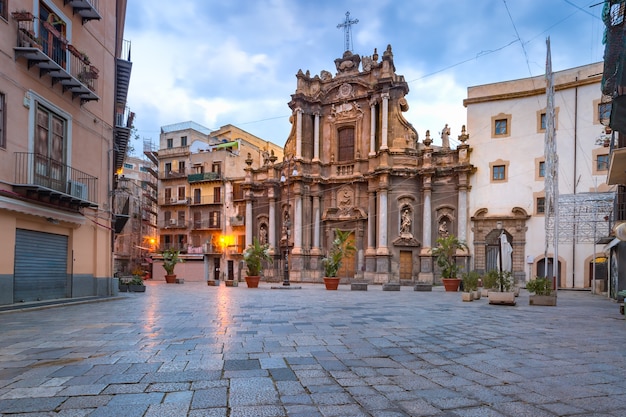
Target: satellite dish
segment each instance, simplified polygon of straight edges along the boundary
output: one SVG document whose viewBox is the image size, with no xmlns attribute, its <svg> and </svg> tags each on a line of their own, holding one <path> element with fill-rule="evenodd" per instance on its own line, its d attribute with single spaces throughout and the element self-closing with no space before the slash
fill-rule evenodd
<svg viewBox="0 0 626 417">
<path fill-rule="evenodd" d="M 626 223 L 621 223 L 614 227 L 614 231 L 616 238 L 620 240 L 621 241 L 626 241 Z"/>
</svg>

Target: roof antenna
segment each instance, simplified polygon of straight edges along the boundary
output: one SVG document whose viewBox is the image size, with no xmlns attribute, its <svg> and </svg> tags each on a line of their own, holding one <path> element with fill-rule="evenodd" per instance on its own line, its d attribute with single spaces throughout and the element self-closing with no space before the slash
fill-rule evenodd
<svg viewBox="0 0 626 417">
<path fill-rule="evenodd" d="M 344 22 L 337 25 L 338 30 L 339 29 L 343 28 L 345 36 L 345 51 L 352 51 L 351 32 L 351 25 L 356 24 L 360 21 L 357 19 L 350 19 L 350 12 L 348 11 L 345 15 L 346 17 Z"/>
</svg>

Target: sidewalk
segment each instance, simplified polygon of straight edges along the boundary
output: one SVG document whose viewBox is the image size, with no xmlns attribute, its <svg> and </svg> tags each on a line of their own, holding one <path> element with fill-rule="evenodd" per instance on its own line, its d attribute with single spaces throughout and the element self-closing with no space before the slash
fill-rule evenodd
<svg viewBox="0 0 626 417">
<path fill-rule="evenodd" d="M 411 416 L 626 416 L 626 324 L 617 304 L 602 296 L 578 291 L 559 291 L 558 307 L 529 306 L 527 293 L 523 290 L 514 307 L 488 305 L 487 299 L 462 303 L 460 293 L 446 293 L 439 287 L 430 292 L 415 292 L 408 286 L 395 293 L 370 285 L 368 291 L 353 291 L 345 284 L 337 291 L 326 291 L 322 285 L 301 284 L 302 290 L 277 291 L 264 282 L 259 289 L 189 283 L 180 286 L 148 281 L 146 293 L 124 293 L 109 302 L 70 304 L 51 308 L 0 313 L 0 413 L 4 416 L 218 416 L 222 417 Z"/>
</svg>

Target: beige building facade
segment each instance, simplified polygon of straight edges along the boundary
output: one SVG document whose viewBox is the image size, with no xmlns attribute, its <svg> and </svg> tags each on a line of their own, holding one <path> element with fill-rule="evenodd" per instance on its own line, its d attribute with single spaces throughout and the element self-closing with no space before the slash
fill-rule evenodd
<svg viewBox="0 0 626 417">
<path fill-rule="evenodd" d="M 127 44 L 123 39 L 126 1 L 72 2 L 57 0 L 1 0 L 0 37 L 0 187 L 0 304 L 112 294 L 116 286 L 112 276 L 112 212 L 110 195 L 114 185 L 114 173 L 123 160 L 130 126 L 130 114 L 126 108 L 126 97 L 131 69 Z"/>
<path fill-rule="evenodd" d="M 186 262 L 176 267 L 177 275 L 186 280 L 195 281 L 221 279 L 240 279 L 242 275 L 242 254 L 246 246 L 245 202 L 242 185 L 247 164 L 258 168 L 282 157 L 282 148 L 270 142 L 266 141 L 232 125 L 222 126 L 219 130 L 212 131 L 194 122 L 184 122 L 162 127 L 158 150 L 153 155 L 158 163 L 158 220 L 159 238 L 158 251 L 173 248 L 181 251 Z M 164 279 L 164 272 L 158 254 L 152 271 L 156 279 Z"/>
<path fill-rule="evenodd" d="M 553 229 L 554 213 L 545 213 L 545 164 L 544 147 L 547 102 L 545 76 L 529 78 L 469 87 L 466 101 L 468 130 L 472 132 L 472 161 L 477 170 L 470 180 L 471 187 L 469 209 L 470 230 L 468 242 L 474 254 L 474 268 L 480 271 L 497 270 L 498 236 L 504 231 L 512 248 L 513 275 L 520 284 L 537 276 L 544 276 L 547 262 L 548 275 L 553 275 Z M 598 281 L 606 282 L 606 258 L 597 240 L 609 234 L 614 188 L 606 184 L 610 131 L 599 123 L 605 109 L 601 99 L 600 82 L 603 64 L 596 63 L 554 73 L 556 129 L 558 163 L 559 207 L 558 249 L 560 288 L 588 288 L 592 286 L 595 270 Z M 550 241 L 546 259 L 546 232 Z M 546 231 L 546 215 L 550 220 Z"/>
</svg>

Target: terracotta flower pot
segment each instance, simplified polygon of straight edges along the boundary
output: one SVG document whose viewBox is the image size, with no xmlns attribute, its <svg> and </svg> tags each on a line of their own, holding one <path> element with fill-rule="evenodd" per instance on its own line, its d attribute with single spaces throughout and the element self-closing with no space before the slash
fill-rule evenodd
<svg viewBox="0 0 626 417">
<path fill-rule="evenodd" d="M 459 289 L 460 284 L 462 279 L 458 278 L 442 278 L 443 286 L 444 284 L 445 291 L 453 292 L 457 292 Z"/>
<path fill-rule="evenodd" d="M 171 284 L 177 283 L 176 282 L 177 275 L 175 274 L 170 275 L 166 274 L 165 277 L 166 283 Z"/>
<path fill-rule="evenodd" d="M 246 283 L 249 289 L 250 288 L 258 288 L 260 279 L 260 276 L 245 276 Z"/>
<path fill-rule="evenodd" d="M 336 277 L 324 277 L 324 283 L 327 290 L 337 290 L 339 284 L 340 278 Z"/>
</svg>

